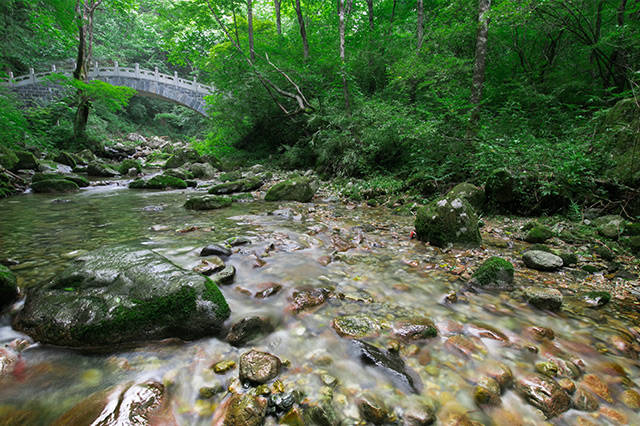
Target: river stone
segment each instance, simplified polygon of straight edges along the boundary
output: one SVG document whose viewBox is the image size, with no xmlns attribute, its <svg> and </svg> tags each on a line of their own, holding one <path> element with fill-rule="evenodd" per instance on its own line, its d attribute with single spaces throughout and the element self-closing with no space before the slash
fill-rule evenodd
<svg viewBox="0 0 640 426">
<path fill-rule="evenodd" d="M 63 151 L 61 151 L 54 157 L 54 161 L 61 164 L 66 165 L 73 168 L 77 165 L 76 161 L 73 155 L 67 152 Z"/>
<path fill-rule="evenodd" d="M 351 342 L 353 351 L 358 358 L 366 365 L 372 366 L 379 369 L 390 378 L 399 389 L 405 392 L 419 394 L 422 389 L 422 383 L 419 376 L 407 366 L 398 354 L 377 348 L 377 347 L 360 340 L 354 340 Z"/>
<path fill-rule="evenodd" d="M 530 304 L 540 309 L 555 311 L 561 308 L 563 301 L 563 295 L 559 290 L 551 288 L 531 286 L 524 289 L 524 297 Z"/>
<path fill-rule="evenodd" d="M 433 322 L 428 317 L 415 317 L 393 323 L 393 334 L 401 339 L 410 340 L 420 340 L 437 336 L 437 330 Z"/>
<path fill-rule="evenodd" d="M 415 223 L 417 238 L 421 241 L 429 242 L 433 245 L 439 247 L 443 247 L 449 244 L 454 244 L 459 243 L 474 246 L 480 245 L 481 241 L 478 225 L 478 219 L 472 207 L 466 200 L 459 198 L 442 198 L 418 210 Z"/>
<path fill-rule="evenodd" d="M 13 324 L 16 329 L 24 332 L 39 341 L 62 346 L 81 347 L 103 346 L 136 341 L 174 337 L 193 339 L 218 333 L 230 312 L 227 303 L 214 282 L 204 276 L 179 268 L 162 256 L 149 249 L 129 246 L 115 246 L 96 250 L 78 258 L 61 274 L 49 282 L 28 289 L 24 307 L 17 315 Z"/>
<path fill-rule="evenodd" d="M 95 393 L 77 404 L 54 422 L 52 426 L 83 425 L 87 424 L 114 425 L 137 425 L 150 424 L 154 416 L 159 415 L 163 409 L 166 401 L 166 393 L 164 385 L 155 381 L 149 381 L 136 384 L 131 383 L 120 385 Z"/>
<path fill-rule="evenodd" d="M 184 149 L 176 149 L 173 153 L 169 158 L 165 164 L 165 169 L 174 169 L 182 166 L 186 163 L 196 163 L 200 162 L 201 158 L 199 154 L 195 150 L 188 148 Z"/>
<path fill-rule="evenodd" d="M 216 256 L 213 256 L 207 259 L 202 259 L 201 262 L 192 269 L 194 272 L 208 276 L 212 275 L 216 272 L 223 270 L 225 268 L 225 264 L 223 260 Z"/>
<path fill-rule="evenodd" d="M 222 270 L 216 273 L 209 278 L 218 285 L 224 285 L 232 283 L 234 279 L 236 272 L 236 268 L 232 265 L 226 265 Z"/>
<path fill-rule="evenodd" d="M 592 412 L 598 410 L 600 404 L 596 396 L 586 389 L 584 386 L 580 385 L 577 388 L 572 398 L 572 406 L 576 409 L 582 411 Z"/>
<path fill-rule="evenodd" d="M 248 178 L 230 182 L 228 182 L 213 186 L 209 190 L 209 194 L 215 194 L 219 195 L 224 194 L 230 194 L 240 192 L 247 192 L 255 190 L 261 187 L 263 183 L 260 178 L 254 177 Z"/>
<path fill-rule="evenodd" d="M 538 250 L 531 250 L 524 253 L 523 260 L 526 266 L 530 268 L 542 271 L 554 271 L 562 267 L 564 263 L 561 257 L 554 255 L 554 254 Z"/>
<path fill-rule="evenodd" d="M 539 374 L 532 374 L 521 377 L 516 381 L 515 386 L 516 390 L 528 403 L 541 410 L 547 418 L 553 418 L 567 411 L 570 407 L 570 399 L 568 395 L 558 384 L 555 380 Z"/>
<path fill-rule="evenodd" d="M 335 331 L 342 337 L 354 338 L 371 337 L 376 336 L 379 332 L 381 328 L 377 321 L 363 314 L 358 314 L 354 315 L 347 315 L 338 317 L 333 320 L 331 324 Z"/>
<path fill-rule="evenodd" d="M 419 399 L 409 399 L 408 406 L 405 410 L 402 417 L 402 426 L 425 426 L 433 424 L 436 420 L 434 404 L 432 400 L 420 397 Z"/>
<path fill-rule="evenodd" d="M 609 238 L 616 239 L 621 235 L 624 229 L 625 221 L 621 216 L 615 215 L 607 215 L 595 219 L 593 223 L 597 228 L 598 232 L 602 235 Z"/>
<path fill-rule="evenodd" d="M 389 410 L 383 400 L 370 393 L 365 393 L 357 402 L 358 409 L 362 419 L 377 425 L 386 424 L 390 418 Z"/>
<path fill-rule="evenodd" d="M 30 170 L 38 170 L 39 163 L 33 153 L 26 151 L 16 150 L 14 152 L 18 160 L 17 164 L 14 166 L 14 170 L 23 170 L 21 169 Z"/>
<path fill-rule="evenodd" d="M 474 389 L 474 401 L 478 406 L 487 405 L 499 405 L 501 402 L 500 395 L 501 397 L 501 388 L 499 383 L 495 379 L 488 377 L 482 377 L 478 382 Z"/>
<path fill-rule="evenodd" d="M 32 188 L 34 192 L 39 193 L 63 193 L 74 192 L 80 190 L 77 184 L 69 180 L 65 179 L 51 179 L 49 180 L 44 180 L 32 183 Z"/>
<path fill-rule="evenodd" d="M 161 189 L 161 190 L 169 188 L 184 189 L 188 187 L 187 183 L 183 180 L 179 178 L 172 176 L 162 174 L 164 175 L 158 175 L 153 177 L 147 181 L 144 187 L 148 189 Z"/>
<path fill-rule="evenodd" d="M 303 310 L 317 306 L 324 303 L 330 291 L 324 288 L 308 288 L 306 289 L 298 289 L 294 290 L 291 299 L 290 309 L 295 312 L 299 312 Z"/>
<path fill-rule="evenodd" d="M 195 178 L 202 179 L 210 179 L 214 177 L 216 172 L 214 168 L 211 164 L 207 163 L 195 163 L 190 165 L 190 170 Z"/>
<path fill-rule="evenodd" d="M 268 404 L 268 400 L 263 397 L 246 394 L 235 394 L 220 405 L 214 414 L 212 425 L 217 426 L 262 426 L 267 413 Z"/>
<path fill-rule="evenodd" d="M 271 333 L 275 328 L 268 317 L 260 316 L 251 316 L 243 319 L 233 324 L 226 338 L 227 342 L 234 346 L 241 346 L 259 336 Z"/>
<path fill-rule="evenodd" d="M 242 382 L 254 384 L 263 384 L 274 378 L 279 374 L 281 366 L 281 362 L 279 358 L 271 354 L 254 350 L 252 350 L 241 355 L 239 362 L 239 377 Z"/>
<path fill-rule="evenodd" d="M 0 309 L 1 309 L 15 301 L 18 296 L 18 292 L 17 281 L 16 277 L 13 272 L 3 265 L 0 264 Z"/>
<path fill-rule="evenodd" d="M 172 176 L 182 180 L 186 181 L 193 178 L 194 177 L 192 173 L 188 170 L 184 168 L 175 168 L 177 169 L 172 169 L 166 170 L 163 174 L 168 176 Z"/>
<path fill-rule="evenodd" d="M 548 227 L 540 225 L 534 225 L 527 233 L 524 239 L 526 242 L 533 243 L 543 243 L 552 237 L 553 233 Z"/>
<path fill-rule="evenodd" d="M 225 208 L 231 206 L 232 202 L 230 198 L 226 197 L 214 196 L 199 196 L 197 197 L 193 197 L 187 200 L 184 205 L 185 208 L 193 210 L 211 210 Z"/>
<path fill-rule="evenodd" d="M 226 257 L 230 256 L 232 253 L 230 249 L 221 245 L 217 244 L 210 244 L 203 248 L 200 253 L 201 257 L 209 256 L 213 255 Z"/>
<path fill-rule="evenodd" d="M 277 183 L 268 190 L 265 196 L 265 201 L 296 201 L 306 203 L 311 201 L 316 191 L 308 178 L 295 178 Z"/>
<path fill-rule="evenodd" d="M 36 173 L 32 178 L 32 183 L 48 180 L 63 179 L 68 180 L 73 182 L 80 187 L 88 187 L 90 184 L 89 180 L 81 176 L 70 174 L 48 173 Z"/>
<path fill-rule="evenodd" d="M 114 177 L 118 175 L 118 172 L 117 172 L 106 165 L 98 162 L 90 162 L 87 168 L 87 172 L 89 176 L 100 177 Z"/>
<path fill-rule="evenodd" d="M 453 188 L 447 193 L 446 198 L 460 198 L 464 199 L 470 203 L 475 209 L 480 209 L 483 207 L 485 199 L 485 194 L 483 190 L 470 183 L 463 182 L 457 185 Z"/>
<path fill-rule="evenodd" d="M 495 256 L 483 262 L 473 274 L 472 277 L 471 284 L 487 288 L 496 288 L 500 289 L 505 288 L 509 288 L 512 286 L 514 277 L 514 266 L 508 261 L 499 257 Z"/>
</svg>

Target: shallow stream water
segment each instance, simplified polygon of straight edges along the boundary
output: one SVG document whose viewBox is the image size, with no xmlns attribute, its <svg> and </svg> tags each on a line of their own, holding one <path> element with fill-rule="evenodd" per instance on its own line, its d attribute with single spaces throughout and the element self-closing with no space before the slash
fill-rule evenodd
<svg viewBox="0 0 640 426">
<path fill-rule="evenodd" d="M 470 262 L 472 256 L 497 254 L 514 255 L 505 248 L 445 253 L 408 238 L 412 225 L 411 218 L 396 216 L 384 208 L 353 207 L 330 201 L 312 204 L 243 202 L 221 210 L 198 212 L 183 209 L 184 200 L 196 190 L 159 192 L 129 190 L 124 183 L 90 187 L 76 194 L 57 196 L 27 194 L 0 201 L 0 257 L 15 259 L 20 263 L 12 268 L 24 288 L 51 278 L 83 252 L 110 244 L 129 243 L 149 247 L 188 270 L 199 264 L 201 247 L 236 236 L 247 236 L 252 244 L 236 248 L 227 262 L 238 270 L 233 284 L 220 287 L 232 310 L 229 324 L 252 315 L 267 315 L 276 326 L 275 331 L 237 349 L 215 337 L 185 343 L 174 340 L 148 343 L 104 353 L 86 353 L 34 344 L 20 354 L 20 367 L 0 380 L 0 424 L 48 424 L 91 394 L 122 382 L 154 379 L 168 384 L 172 415 L 181 425 L 211 424 L 213 413 L 225 394 L 206 400 L 197 398 L 200 387 L 217 385 L 240 389 L 237 367 L 220 376 L 209 367 L 220 360 L 234 360 L 252 347 L 272 353 L 285 360 L 287 366 L 278 377 L 286 389 L 298 389 L 310 405 L 329 394 L 341 424 L 362 424 L 356 402 L 364 390 L 374 393 L 400 418 L 404 409 L 416 398 L 432 401 L 441 423 L 461 415 L 484 424 L 631 424 L 640 424 L 639 412 L 623 400 L 623 391 L 638 390 L 640 371 L 636 353 L 640 326 L 637 313 L 613 302 L 595 311 L 569 298 L 560 314 L 541 311 L 504 292 L 461 293 L 464 285 L 450 270 Z M 515 377 L 534 372 L 537 361 L 573 362 L 581 368 L 580 376 L 593 375 L 607 388 L 598 399 L 599 409 L 591 413 L 573 409 L 549 421 L 512 389 L 503 393 L 500 406 L 479 408 L 473 400 L 474 386 L 493 360 L 509 366 Z M 401 357 L 423 383 L 418 396 L 403 388 L 384 370 L 365 365 L 353 353 L 352 340 L 338 335 L 331 324 L 336 317 L 358 314 L 377 324 L 363 339 L 382 348 L 398 349 Z M 414 341 L 400 340 L 391 332 L 399 318 L 430 317 L 438 329 L 438 337 Z M 290 307 L 294 289 L 325 288 L 332 292 L 325 303 L 298 313 Z M 1 319 L 0 338 L 2 346 L 23 335 L 12 330 L 8 313 Z M 283 290 L 264 300 L 253 296 L 264 282 L 279 282 Z M 555 339 L 535 340 L 527 331 L 530 326 L 548 327 L 554 331 Z M 458 302 L 449 304 L 444 297 L 458 290 Z M 281 208 L 292 208 L 274 215 L 269 213 Z"/>
</svg>

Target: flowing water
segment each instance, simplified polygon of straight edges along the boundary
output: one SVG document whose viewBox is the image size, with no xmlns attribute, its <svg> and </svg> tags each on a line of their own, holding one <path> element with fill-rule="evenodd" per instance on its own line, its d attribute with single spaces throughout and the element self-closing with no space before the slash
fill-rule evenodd
<svg viewBox="0 0 640 426">
<path fill-rule="evenodd" d="M 598 411 L 590 413 L 573 409 L 548 421 L 555 424 L 640 424 L 640 417 L 632 402 L 622 403 L 637 386 L 640 369 L 637 361 L 638 313 L 616 302 L 594 311 L 568 296 L 561 313 L 539 311 L 505 292 L 460 293 L 464 286 L 450 270 L 453 266 L 471 263 L 473 256 L 495 254 L 514 255 L 506 249 L 442 252 L 408 238 L 413 222 L 382 208 L 351 207 L 335 202 L 281 205 L 257 201 L 239 203 L 222 210 L 199 212 L 183 209 L 183 202 L 195 190 L 158 192 L 128 190 L 124 184 L 113 183 L 62 196 L 28 194 L 0 201 L 0 257 L 19 260 L 20 264 L 12 268 L 25 288 L 54 276 L 84 251 L 122 242 L 147 246 L 189 270 L 200 262 L 199 251 L 205 245 L 244 235 L 252 242 L 236 249 L 227 261 L 238 269 L 234 284 L 220 287 L 232 310 L 229 324 L 251 315 L 267 315 L 276 326 L 275 331 L 238 349 L 215 337 L 185 343 L 174 340 L 149 343 L 105 353 L 85 353 L 35 344 L 21 353 L 18 369 L 0 379 L 0 423 L 48 424 L 89 395 L 119 383 L 154 379 L 168 384 L 172 415 L 181 424 L 211 424 L 213 413 L 225 394 L 199 400 L 199 388 L 218 384 L 239 390 L 238 368 L 216 375 L 210 365 L 222 360 L 236 360 L 251 347 L 270 352 L 286 362 L 278 378 L 286 390 L 298 389 L 308 404 L 329 397 L 342 424 L 361 424 L 356 402 L 364 390 L 376 394 L 398 417 L 413 400 L 433 401 L 441 423 L 460 414 L 484 424 L 541 424 L 547 420 L 511 388 L 502 395 L 500 407 L 479 408 L 473 400 L 474 386 L 494 360 L 509 366 L 516 378 L 534 372 L 536 362 L 552 360 L 559 365 L 571 364 L 580 368 L 579 376 L 594 375 L 601 388 Z M 345 315 L 355 315 L 369 325 L 363 339 L 379 347 L 395 349 L 422 384 L 418 395 L 413 395 L 384 369 L 364 365 L 353 351 L 352 339 L 338 336 L 331 321 Z M 438 337 L 404 342 L 392 333 L 399 320 L 429 316 L 438 328 Z M 290 306 L 294 289 L 325 288 L 331 292 L 324 304 L 298 312 Z M 0 329 L 0 343 L 5 344 L 23 336 L 11 329 L 9 315 L 4 315 Z M 283 290 L 267 298 L 253 297 L 264 282 L 279 282 Z M 530 326 L 548 327 L 554 331 L 555 339 L 535 339 L 528 330 Z M 449 304 L 444 298 L 457 289 L 459 301 Z M 291 207 L 293 211 L 267 214 L 281 207 Z M 558 375 L 569 374 L 562 367 Z"/>
</svg>

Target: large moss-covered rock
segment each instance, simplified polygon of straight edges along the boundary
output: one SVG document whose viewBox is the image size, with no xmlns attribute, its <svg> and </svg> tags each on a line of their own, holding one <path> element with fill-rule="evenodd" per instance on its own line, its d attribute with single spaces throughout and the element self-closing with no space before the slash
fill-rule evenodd
<svg viewBox="0 0 640 426">
<path fill-rule="evenodd" d="M 34 192 L 39 193 L 62 193 L 73 192 L 79 190 L 79 186 L 75 183 L 70 180 L 64 179 L 49 179 L 32 183 L 32 188 Z"/>
<path fill-rule="evenodd" d="M 524 239 L 530 243 L 543 243 L 552 237 L 553 233 L 548 227 L 540 225 L 533 225 L 527 232 Z"/>
<path fill-rule="evenodd" d="M 13 324 L 15 328 L 28 334 L 38 341 L 62 346 L 81 347 L 102 346 L 128 342 L 174 337 L 189 339 L 216 334 L 221 331 L 223 322 L 229 315 L 229 307 L 215 283 L 202 275 L 181 269 L 162 256 L 146 248 L 127 246 L 116 246 L 97 250 L 79 258 L 61 274 L 49 282 L 28 289 L 24 307 L 16 317 Z"/>
<path fill-rule="evenodd" d="M 480 209 L 483 207 L 485 200 L 485 194 L 483 190 L 470 183 L 463 182 L 457 185 L 449 191 L 446 197 L 449 198 L 460 198 L 464 199 L 470 203 L 475 209 Z"/>
<path fill-rule="evenodd" d="M 61 151 L 54 157 L 54 161 L 55 161 L 61 164 L 66 165 L 73 168 L 77 166 L 77 164 L 76 160 L 73 155 L 67 152 L 63 151 Z"/>
<path fill-rule="evenodd" d="M 213 178 L 215 174 L 215 170 L 213 166 L 209 163 L 195 163 L 190 165 L 190 170 L 194 177 L 200 179 L 209 179 Z"/>
<path fill-rule="evenodd" d="M 165 169 L 171 169 L 180 167 L 187 163 L 196 163 L 201 162 L 201 157 L 198 152 L 190 148 L 181 149 L 175 150 L 171 156 L 167 161 L 165 165 Z"/>
<path fill-rule="evenodd" d="M 16 150 L 15 154 L 18 160 L 18 161 L 14 167 L 15 170 L 27 169 L 32 170 L 38 170 L 39 163 L 33 153 L 26 151 Z"/>
<path fill-rule="evenodd" d="M 433 246 L 443 247 L 451 243 L 456 244 L 464 244 L 474 246 L 478 246 L 481 241 L 478 225 L 478 219 L 472 207 L 466 200 L 459 198 L 442 198 L 418 210 L 415 225 L 417 237 L 420 241 L 430 242 Z"/>
<path fill-rule="evenodd" d="M 304 178 L 296 178 L 277 183 L 268 190 L 265 196 L 265 201 L 297 201 L 305 203 L 311 201 L 315 193 L 315 190 L 309 180 Z"/>
<path fill-rule="evenodd" d="M 121 163 L 118 168 L 118 172 L 123 175 L 126 175 L 130 169 L 135 169 L 139 174 L 142 170 L 142 166 L 138 160 L 130 159 L 126 159 L 121 162 Z"/>
<path fill-rule="evenodd" d="M 169 188 L 182 189 L 186 189 L 188 186 L 184 180 L 177 178 L 173 176 L 163 175 L 157 175 L 147 181 L 140 179 L 135 180 L 129 184 L 129 188 L 134 189 L 158 189 L 163 190 Z"/>
<path fill-rule="evenodd" d="M 594 224 L 597 228 L 598 232 L 602 235 L 609 238 L 616 239 L 623 233 L 625 224 L 625 220 L 621 216 L 615 215 L 608 215 L 599 217 L 594 220 Z"/>
<path fill-rule="evenodd" d="M 16 277 L 13 272 L 3 265 L 0 265 L 0 309 L 13 302 L 17 298 L 18 294 L 17 281 Z"/>
<path fill-rule="evenodd" d="M 110 167 L 104 164 L 97 162 L 90 162 L 87 167 L 87 175 L 95 177 L 114 177 L 118 175 L 118 173 Z"/>
<path fill-rule="evenodd" d="M 246 192 L 255 190 L 261 187 L 263 183 L 259 178 L 255 177 L 250 178 L 242 179 L 213 186 L 209 190 L 209 194 L 228 194 L 240 192 Z"/>
<path fill-rule="evenodd" d="M 194 197 L 187 200 L 184 206 L 185 208 L 195 210 L 211 210 L 223 208 L 228 207 L 232 204 L 232 200 L 228 197 L 216 196 L 201 196 L 199 197 Z"/>
<path fill-rule="evenodd" d="M 484 261 L 476 271 L 472 274 L 472 283 L 479 286 L 489 288 L 507 288 L 512 286 L 514 277 L 514 266 L 508 261 L 499 257 L 494 256 Z"/>
<path fill-rule="evenodd" d="M 32 183 L 48 180 L 63 179 L 74 182 L 79 187 L 86 187 L 90 186 L 89 180 L 81 176 L 70 174 L 48 173 L 36 173 L 32 178 Z"/>
</svg>

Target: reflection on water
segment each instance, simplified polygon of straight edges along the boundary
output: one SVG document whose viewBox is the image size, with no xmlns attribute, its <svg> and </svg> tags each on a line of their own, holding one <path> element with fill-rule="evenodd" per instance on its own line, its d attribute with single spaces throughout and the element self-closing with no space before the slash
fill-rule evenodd
<svg viewBox="0 0 640 426">
<path fill-rule="evenodd" d="M 594 413 L 572 410 L 550 421 L 559 424 L 576 424 L 578 417 L 597 423 L 614 423 L 613 416 L 632 424 L 640 424 L 638 413 L 621 402 L 624 390 L 637 389 L 639 370 L 636 358 L 637 314 L 612 303 L 599 310 L 587 309 L 569 297 L 561 314 L 538 311 L 506 293 L 465 294 L 456 304 L 442 302 L 447 294 L 462 287 L 451 274 L 427 266 L 447 261 L 447 255 L 406 238 L 412 225 L 410 219 L 394 216 L 384 209 L 354 209 L 328 204 L 287 206 L 296 211 L 267 215 L 278 206 L 261 202 L 237 203 L 227 209 L 198 213 L 181 207 L 190 191 L 136 192 L 112 184 L 61 197 L 27 195 L 0 201 L 0 256 L 21 262 L 15 269 L 21 286 L 31 286 L 54 275 L 81 252 L 114 243 L 128 242 L 148 246 L 188 270 L 197 264 L 202 246 L 236 236 L 248 236 L 253 243 L 238 247 L 227 262 L 238 269 L 234 284 L 221 288 L 233 312 L 228 324 L 255 314 L 269 317 L 276 327 L 274 332 L 251 342 L 249 346 L 268 351 L 287 361 L 288 366 L 278 377 L 286 389 L 299 389 L 310 403 L 325 398 L 329 391 L 338 416 L 349 425 L 359 418 L 356 399 L 368 388 L 401 413 L 409 400 L 384 370 L 362 365 L 348 338 L 338 336 L 331 324 L 335 318 L 354 315 L 372 325 L 363 338 L 381 348 L 397 349 L 409 368 L 419 375 L 423 385 L 421 395 L 434 401 L 443 420 L 447 413 L 467 413 L 472 419 L 485 423 L 540 424 L 545 417 L 511 390 L 503 394 L 501 407 L 481 411 L 473 401 L 474 386 L 492 360 L 506 363 L 516 378 L 535 371 L 536 363 L 551 360 L 561 366 L 571 362 L 604 383 L 612 399 L 599 398 L 601 410 Z M 27 424 L 48 424 L 88 395 L 118 383 L 156 379 L 168 385 L 173 416 L 182 424 L 211 424 L 212 413 L 223 398 L 223 393 L 205 401 L 198 399 L 199 388 L 220 385 L 237 388 L 237 368 L 217 375 L 209 367 L 220 360 L 237 360 L 248 347 L 236 348 L 212 337 L 192 342 L 154 342 L 108 354 L 89 354 L 35 345 L 23 352 L 15 372 L 0 379 L 0 416 L 28 419 Z M 414 341 L 401 341 L 391 332 L 407 318 L 431 318 L 440 332 L 438 337 Z M 325 303 L 297 314 L 290 306 L 293 289 L 324 288 L 330 293 Z M 5 344 L 19 337 L 5 316 L 0 324 L 0 341 Z M 253 297 L 266 281 L 279 283 L 283 290 L 267 298 Z M 530 329 L 533 325 L 554 330 L 554 339 L 536 339 Z"/>
</svg>

